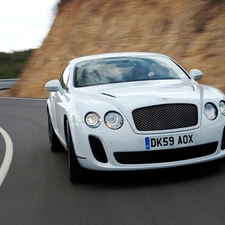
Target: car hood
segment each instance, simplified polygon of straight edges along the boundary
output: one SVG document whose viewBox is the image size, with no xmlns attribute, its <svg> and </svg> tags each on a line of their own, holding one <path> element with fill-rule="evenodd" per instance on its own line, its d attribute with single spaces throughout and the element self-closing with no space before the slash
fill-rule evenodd
<svg viewBox="0 0 225 225">
<path fill-rule="evenodd" d="M 90 88 L 85 89 L 86 94 L 90 96 L 90 92 L 92 99 L 100 100 L 112 104 L 123 111 L 130 111 L 136 108 L 159 104 L 180 103 L 193 103 L 197 105 L 201 104 L 203 93 L 203 89 L 198 83 L 194 82 L 178 80 L 169 81 L 169 80 L 146 81 L 132 82 L 105 85 L 97 86 Z"/>
</svg>

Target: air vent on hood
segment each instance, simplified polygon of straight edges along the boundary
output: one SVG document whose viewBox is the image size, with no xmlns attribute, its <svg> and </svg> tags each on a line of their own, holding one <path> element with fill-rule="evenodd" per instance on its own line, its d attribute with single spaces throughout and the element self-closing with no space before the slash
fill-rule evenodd
<svg viewBox="0 0 225 225">
<path fill-rule="evenodd" d="M 101 93 L 104 95 L 111 97 L 116 98 L 115 96 L 105 93 Z"/>
</svg>

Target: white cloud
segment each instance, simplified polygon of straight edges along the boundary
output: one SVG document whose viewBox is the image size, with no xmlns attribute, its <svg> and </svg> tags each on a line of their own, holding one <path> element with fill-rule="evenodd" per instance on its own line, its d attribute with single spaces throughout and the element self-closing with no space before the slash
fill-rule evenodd
<svg viewBox="0 0 225 225">
<path fill-rule="evenodd" d="M 40 47 L 43 41 L 48 33 L 51 26 L 53 22 L 55 16 L 57 3 L 61 0 L 40 0 L 36 1 L 24 0 L 8 0 L 6 1 L 1 1 L 0 4 L 0 52 L 4 52 L 17 51 L 27 49 Z"/>
</svg>

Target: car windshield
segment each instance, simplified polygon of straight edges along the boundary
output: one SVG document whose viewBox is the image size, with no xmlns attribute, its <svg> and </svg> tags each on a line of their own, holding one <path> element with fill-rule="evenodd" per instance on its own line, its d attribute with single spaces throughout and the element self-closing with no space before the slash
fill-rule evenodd
<svg viewBox="0 0 225 225">
<path fill-rule="evenodd" d="M 146 81 L 168 79 L 190 79 L 188 75 L 181 67 L 169 58 L 161 56 L 148 57 L 142 56 L 144 57 L 119 57 L 96 59 L 88 60 L 77 63 L 75 69 L 74 75 L 75 75 L 74 83 L 75 87 L 83 87 L 97 85 L 114 83 L 125 82 L 134 82 L 146 80 Z"/>
</svg>

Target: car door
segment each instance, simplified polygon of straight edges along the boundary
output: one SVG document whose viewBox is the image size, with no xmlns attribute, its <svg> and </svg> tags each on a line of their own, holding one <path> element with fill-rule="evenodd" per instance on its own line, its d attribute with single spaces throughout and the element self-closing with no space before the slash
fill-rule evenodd
<svg viewBox="0 0 225 225">
<path fill-rule="evenodd" d="M 61 92 L 56 92 L 55 97 L 55 110 L 57 131 L 60 139 L 64 142 L 65 141 L 64 126 L 64 116 L 66 113 L 66 109 L 68 105 L 69 100 L 67 95 L 68 91 L 68 83 L 70 72 L 71 67 L 69 63 L 65 68 L 60 79 L 60 81 L 62 88 L 63 91 Z"/>
</svg>

